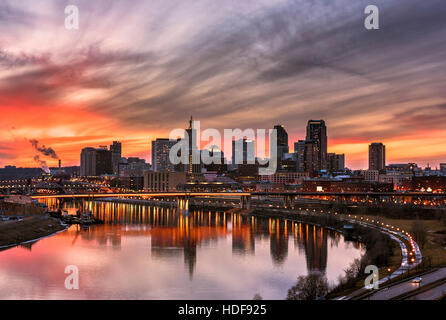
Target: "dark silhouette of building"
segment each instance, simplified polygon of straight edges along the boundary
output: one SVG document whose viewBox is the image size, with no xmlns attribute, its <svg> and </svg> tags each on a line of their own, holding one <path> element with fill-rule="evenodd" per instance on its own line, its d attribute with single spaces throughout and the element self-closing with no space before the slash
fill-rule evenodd
<svg viewBox="0 0 446 320">
<path fill-rule="evenodd" d="M 284 155 L 285 153 L 289 153 L 288 136 L 288 135 L 283 125 L 275 125 L 274 128 L 277 132 L 277 157 L 280 161 L 284 159 Z"/>
<path fill-rule="evenodd" d="M 236 162 L 242 162 L 242 164 L 246 164 L 249 163 L 253 164 L 255 161 L 255 143 L 254 141 L 243 138 L 244 139 L 234 140 L 232 142 L 232 164 L 237 164 L 237 165 L 241 164 Z"/>
<path fill-rule="evenodd" d="M 294 152 L 296 155 L 296 167 L 297 171 L 305 171 L 305 140 L 298 140 L 300 141 L 294 143 Z"/>
<path fill-rule="evenodd" d="M 95 148 L 89 147 L 82 149 L 81 153 L 80 170 L 80 176 L 98 176 L 108 174 L 113 174 L 112 152 L 105 147 Z"/>
<path fill-rule="evenodd" d="M 112 152 L 105 147 L 105 148 L 96 149 L 96 175 L 113 174 Z"/>
<path fill-rule="evenodd" d="M 316 145 L 315 148 L 315 153 L 312 158 L 313 164 L 313 171 L 326 170 L 327 168 L 327 129 L 324 120 L 309 120 L 307 125 L 307 129 L 306 140 L 312 142 Z"/>
<path fill-rule="evenodd" d="M 110 145 L 110 150 L 112 154 L 112 159 L 113 173 L 116 175 L 120 174 L 119 173 L 119 165 L 122 155 L 122 146 L 121 142 L 115 141 L 114 140 L 112 145 Z"/>
<path fill-rule="evenodd" d="M 385 145 L 382 143 L 373 143 L 369 145 L 369 170 L 381 170 L 385 169 Z"/>
<path fill-rule="evenodd" d="M 315 171 L 319 171 L 320 169 L 320 164 L 319 159 L 320 155 L 319 148 L 317 142 L 316 142 L 312 140 L 306 140 L 304 146 L 304 171 L 306 171 L 310 173 L 310 175 L 313 175 Z"/>
<path fill-rule="evenodd" d="M 331 172 L 339 171 L 343 171 L 345 168 L 345 154 L 328 153 L 327 160 L 327 169 Z"/>
</svg>

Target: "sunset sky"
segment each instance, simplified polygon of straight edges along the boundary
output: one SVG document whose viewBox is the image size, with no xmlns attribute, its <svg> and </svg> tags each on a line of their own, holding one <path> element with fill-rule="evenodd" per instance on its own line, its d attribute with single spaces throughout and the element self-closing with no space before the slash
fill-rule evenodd
<svg viewBox="0 0 446 320">
<path fill-rule="evenodd" d="M 36 166 L 31 138 L 54 149 L 64 165 L 79 165 L 80 149 L 89 146 L 110 145 L 114 139 L 123 142 L 123 156 L 139 156 L 150 160 L 150 141 L 157 137 L 167 137 L 172 129 L 186 127 L 190 115 L 201 122 L 201 128 L 271 128 L 276 124 L 284 124 L 290 136 L 290 145 L 305 136 L 305 127 L 308 119 L 325 119 L 328 128 L 329 152 L 346 153 L 346 166 L 355 169 L 367 168 L 368 143 L 379 142 L 386 144 L 387 163 L 416 162 L 424 167 L 428 162 L 434 167 L 446 159 L 446 2 L 442 0 L 293 0 L 135 0 L 129 1 L 115 0 L 33 0 L 1 0 L 0 8 L 0 165 Z M 380 30 L 364 29 L 364 8 L 371 3 L 380 8 Z M 78 6 L 80 13 L 79 30 L 66 30 L 64 7 L 70 4 Z M 56 159 L 46 158 L 50 167 L 58 164 Z"/>
</svg>

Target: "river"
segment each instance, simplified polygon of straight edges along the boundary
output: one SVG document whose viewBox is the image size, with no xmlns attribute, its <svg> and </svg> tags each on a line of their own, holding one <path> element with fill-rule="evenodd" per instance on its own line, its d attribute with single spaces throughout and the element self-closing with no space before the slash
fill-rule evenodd
<svg viewBox="0 0 446 320">
<path fill-rule="evenodd" d="M 47 200 L 51 207 L 62 207 L 72 213 L 78 209 L 89 210 L 97 217 L 105 221 L 104 225 L 97 225 L 86 229 L 72 225 L 68 230 L 32 243 L 5 250 L 0 252 L 0 299 L 252 299 L 256 293 L 265 299 L 284 299 L 289 288 L 294 285 L 299 275 L 305 275 L 312 270 L 319 270 L 325 273 L 330 284 L 335 284 L 351 262 L 364 252 L 361 243 L 346 240 L 341 233 L 320 227 L 277 218 L 250 217 L 237 214 L 204 210 L 186 210 L 140 205 L 81 200 L 71 201 Z M 65 288 L 65 280 L 70 274 L 65 273 L 66 266 L 75 266 L 79 273 L 79 289 L 69 290 Z"/>
</svg>

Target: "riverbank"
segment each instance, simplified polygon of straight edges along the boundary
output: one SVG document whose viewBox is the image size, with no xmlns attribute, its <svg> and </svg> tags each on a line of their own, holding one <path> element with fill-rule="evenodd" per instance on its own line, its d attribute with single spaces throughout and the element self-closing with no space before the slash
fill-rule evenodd
<svg viewBox="0 0 446 320">
<path fill-rule="evenodd" d="M 364 257 L 354 266 L 352 265 L 350 269 L 354 270 L 355 276 L 346 274 L 345 283 L 335 288 L 327 297 L 332 298 L 340 295 L 344 296 L 356 290 L 363 290 L 365 276 L 362 271 L 366 265 L 372 264 L 379 266 L 380 278 L 380 284 L 391 281 L 395 281 L 403 276 L 411 269 L 415 268 L 422 260 L 422 255 L 417 245 L 403 232 L 395 230 L 398 228 L 388 224 L 374 224 L 353 215 L 344 215 L 340 214 L 313 210 L 298 211 L 283 209 L 258 210 L 254 209 L 245 212 L 251 215 L 257 215 L 269 217 L 280 218 L 323 226 L 325 228 L 335 230 L 345 234 L 344 225 L 355 225 L 354 232 L 349 231 L 348 236 L 363 243 L 367 249 Z M 412 264 L 409 264 L 407 253 L 414 250 L 416 259 Z"/>
<path fill-rule="evenodd" d="M 66 229 L 66 226 L 62 225 L 59 219 L 52 218 L 48 216 L 30 216 L 19 220 L 8 221 L 0 223 L 0 250 L 42 238 Z"/>
<path fill-rule="evenodd" d="M 383 215 L 363 215 L 371 219 L 379 220 L 387 224 L 393 225 L 409 232 L 413 233 L 414 226 L 421 223 L 425 239 L 416 239 L 416 240 L 420 246 L 423 257 L 425 257 L 432 266 L 442 266 L 446 265 L 446 225 L 443 221 L 435 219 L 418 219 L 414 217 L 411 219 L 394 219 L 382 216 Z"/>
</svg>

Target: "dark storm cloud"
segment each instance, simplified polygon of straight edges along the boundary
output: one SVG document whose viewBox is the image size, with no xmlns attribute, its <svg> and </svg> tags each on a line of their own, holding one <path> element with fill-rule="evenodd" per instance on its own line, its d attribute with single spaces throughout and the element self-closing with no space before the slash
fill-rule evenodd
<svg viewBox="0 0 446 320">
<path fill-rule="evenodd" d="M 75 48 L 65 63 L 53 63 L 53 56 L 43 62 L 32 58 L 21 58 L 0 53 L 0 60 L 6 65 L 22 65 L 33 63 L 38 67 L 3 79 L 7 85 L 0 86 L 0 93 L 19 92 L 24 88 L 31 93 L 47 100 L 57 100 L 66 93 L 59 88 L 95 88 L 107 90 L 107 98 L 87 105 L 90 110 L 112 116 L 118 115 L 123 126 L 153 128 L 183 126 L 190 114 L 209 123 L 223 127 L 270 127 L 277 121 L 287 124 L 291 132 L 311 118 L 324 118 L 331 122 L 331 132 L 348 136 L 372 137 L 376 134 L 371 127 L 364 127 L 363 121 L 383 111 L 396 126 L 401 122 L 401 130 L 410 130 L 410 117 L 401 112 L 401 106 L 423 100 L 430 97 L 445 101 L 446 44 L 442 36 L 446 26 L 446 6 L 443 0 L 420 1 L 416 0 L 397 1 L 379 0 L 372 2 L 380 8 L 380 30 L 369 31 L 364 28 L 364 8 L 371 3 L 365 0 L 310 1 L 297 0 L 279 2 L 252 10 L 245 9 L 254 3 L 247 1 L 246 5 L 233 1 L 213 2 L 199 1 L 188 5 L 180 1 L 136 1 L 133 7 L 118 1 L 76 2 L 84 13 L 84 28 L 77 37 L 83 39 L 96 32 L 102 24 L 107 26 L 107 37 L 102 41 L 82 48 L 83 43 Z M 150 44 L 169 40 L 169 29 L 182 30 L 184 22 L 174 14 L 181 10 L 184 18 L 191 16 L 199 3 L 210 18 L 218 15 L 216 9 L 234 6 L 231 14 L 222 19 L 197 20 L 196 25 L 201 26 L 185 34 L 182 42 L 159 51 Z M 120 51 L 112 51 L 104 44 L 123 28 L 133 23 L 136 13 L 145 18 L 141 27 L 147 34 L 142 39 L 129 34 L 128 46 Z M 441 125 L 434 119 L 443 119 L 444 109 L 435 109 L 437 116 L 431 120 L 433 126 Z M 380 129 L 380 138 L 391 137 L 396 132 L 389 129 Z M 341 122 L 348 116 L 359 120 L 346 126 Z M 231 115 L 231 119 L 223 121 L 218 120 Z M 63 4 L 57 3 L 58 10 L 63 9 Z M 120 17 L 117 22 L 110 17 Z M 410 104 L 408 111 L 416 108 Z"/>
<path fill-rule="evenodd" d="M 93 76 L 87 72 L 104 68 L 119 68 L 126 65 L 130 65 L 136 68 L 142 64 L 155 59 L 153 54 L 149 53 L 134 53 L 122 51 L 102 52 L 98 45 L 91 45 L 84 49 L 78 50 L 72 61 L 68 61 L 63 64 L 57 64 L 53 62 L 54 58 L 49 53 L 45 58 L 31 57 L 23 55 L 8 55 L 3 56 L 0 50 L 0 67 L 3 63 L 8 67 L 15 67 L 31 65 L 33 68 L 12 75 L 8 77 L 3 78 L 3 83 L 0 87 L 0 102 L 2 96 L 8 96 L 16 94 L 20 94 L 26 96 L 30 96 L 37 101 L 55 101 L 64 96 L 65 92 L 60 88 L 99 88 L 112 89 L 115 84 L 113 75 L 108 72 L 95 72 Z"/>
<path fill-rule="evenodd" d="M 227 114 L 244 109 L 253 111 L 253 117 L 240 119 L 238 124 L 252 127 L 265 125 L 263 118 L 256 120 L 256 110 L 274 108 L 288 114 L 287 121 L 297 121 L 301 118 L 311 118 L 315 115 L 335 119 L 345 111 L 355 114 L 365 114 L 371 110 L 384 109 L 402 99 L 410 101 L 432 93 L 446 98 L 441 88 L 444 83 L 443 74 L 429 74 L 429 68 L 436 62 L 444 72 L 445 45 L 440 35 L 446 26 L 446 7 L 442 1 L 421 2 L 413 1 L 375 1 L 381 11 L 381 30 L 367 31 L 363 26 L 364 16 L 363 11 L 369 1 L 348 1 L 324 2 L 292 1 L 271 10 L 245 16 L 237 15 L 192 36 L 180 52 L 173 52 L 168 62 L 157 66 L 164 71 L 143 85 L 149 90 L 157 83 L 168 83 L 168 89 L 149 98 L 136 98 L 126 95 L 134 89 L 127 85 L 112 101 L 114 113 L 118 109 L 127 110 L 121 115 L 128 124 L 150 126 L 165 121 L 182 123 L 189 113 L 193 113 L 205 119 Z M 312 98 L 362 88 L 373 91 L 311 107 Z M 293 100 L 308 104 L 308 109 L 283 107 L 274 103 L 282 101 L 287 105 L 293 104 Z M 429 86 L 426 92 L 410 92 L 412 84 L 420 84 Z M 94 106 L 105 112 L 110 109 L 110 101 Z M 330 84 L 322 89 L 317 84 L 328 80 Z M 141 89 L 141 82 L 134 86 Z"/>
</svg>

